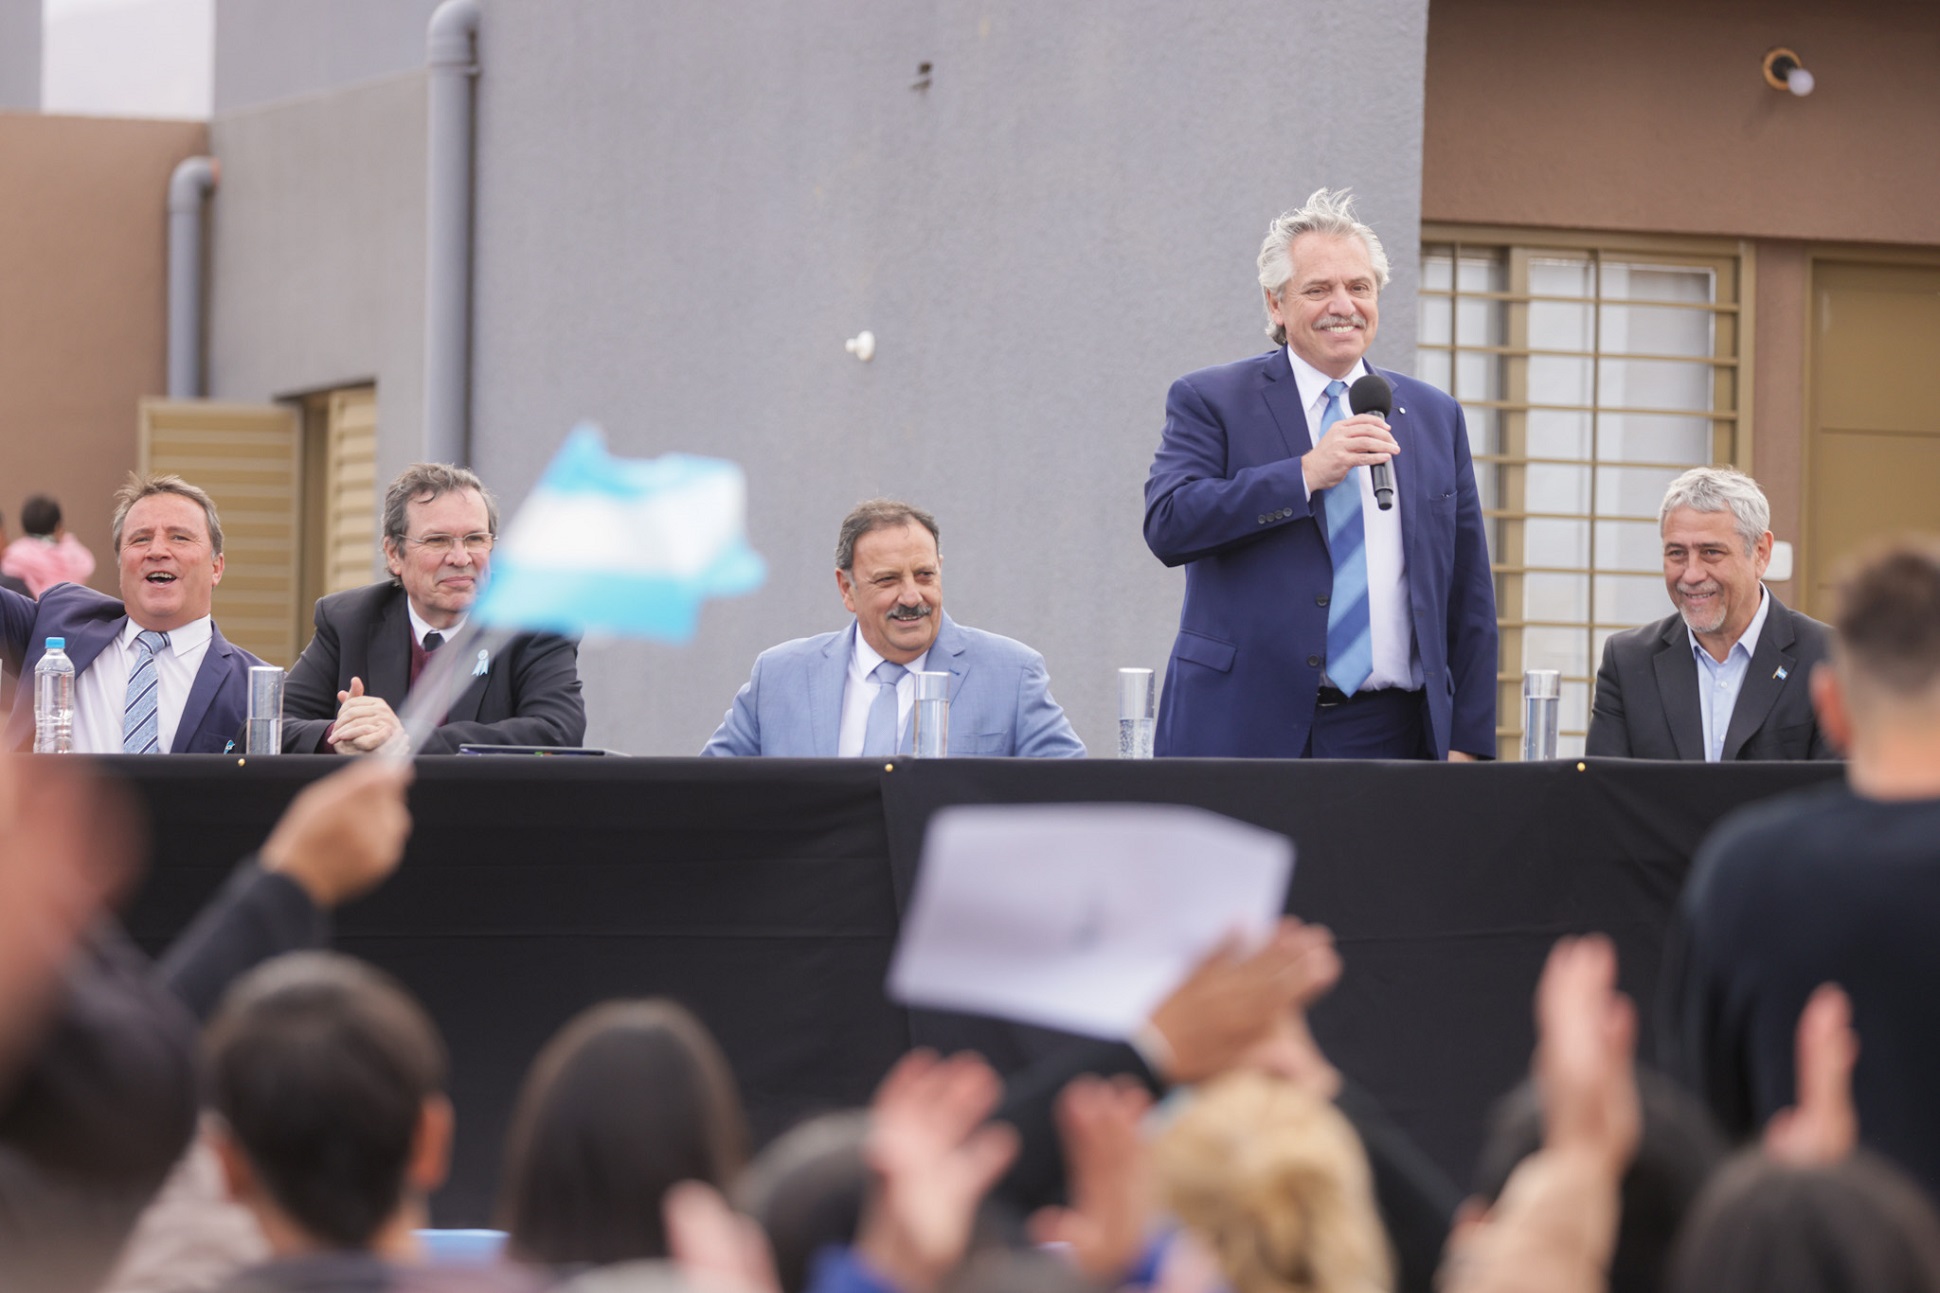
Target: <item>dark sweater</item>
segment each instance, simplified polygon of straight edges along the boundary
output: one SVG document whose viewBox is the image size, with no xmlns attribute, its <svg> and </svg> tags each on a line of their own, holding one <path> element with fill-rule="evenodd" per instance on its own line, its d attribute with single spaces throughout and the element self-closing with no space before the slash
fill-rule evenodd
<svg viewBox="0 0 1940 1293">
<path fill-rule="evenodd" d="M 1795 1030 L 1807 997 L 1821 983 L 1836 982 L 1850 994 L 1860 1051 L 1853 1079 L 1862 1142 L 1900 1164 L 1940 1197 L 1940 914 L 1940 800 L 1885 802 L 1863 799 L 1841 784 L 1748 807 L 1723 821 L 1699 850 L 1667 950 L 1663 1047 L 1673 1071 L 1707 1102 L 1729 1133 L 1747 1137 L 1794 1100 Z"/>
</svg>

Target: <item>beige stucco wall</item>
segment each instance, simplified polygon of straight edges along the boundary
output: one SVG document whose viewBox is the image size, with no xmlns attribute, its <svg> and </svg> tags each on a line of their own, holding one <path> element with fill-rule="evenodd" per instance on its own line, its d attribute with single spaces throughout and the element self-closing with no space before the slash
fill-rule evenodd
<svg viewBox="0 0 1940 1293">
<path fill-rule="evenodd" d="M 30 493 L 47 492 L 61 500 L 69 528 L 94 550 L 99 564 L 93 584 L 109 591 L 115 587 L 109 544 L 109 497 L 136 460 L 137 400 L 165 389 L 167 186 L 175 164 L 206 149 L 206 129 L 199 123 L 136 121 L 0 113 L 0 504 L 10 536 L 17 536 L 19 503 Z"/>
</svg>

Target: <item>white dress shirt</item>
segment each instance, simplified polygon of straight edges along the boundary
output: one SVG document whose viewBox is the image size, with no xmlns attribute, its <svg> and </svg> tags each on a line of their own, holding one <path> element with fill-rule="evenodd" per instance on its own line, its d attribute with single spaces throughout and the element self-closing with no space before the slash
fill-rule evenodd
<svg viewBox="0 0 1940 1293">
<path fill-rule="evenodd" d="M 131 619 L 124 622 L 123 629 L 77 677 L 73 750 L 81 754 L 122 753 L 128 682 L 139 655 L 134 639 L 143 629 Z M 211 639 L 213 621 L 207 616 L 168 631 L 169 644 L 156 654 L 158 743 L 162 753 L 171 753 L 183 708 Z"/>
<path fill-rule="evenodd" d="M 1373 669 L 1360 691 L 1394 688 L 1419 691 L 1424 683 L 1415 643 L 1403 542 L 1400 490 L 1396 491 L 1393 508 L 1383 511 L 1378 507 L 1369 470 L 1357 469 L 1362 500 Z M 1311 437 L 1318 443 L 1320 425 L 1330 402 L 1325 389 L 1333 379 L 1306 363 L 1289 345 L 1287 353 L 1306 414 Z M 1355 380 L 1369 372 L 1364 361 L 1357 361 L 1354 369 L 1342 379 L 1350 388 Z M 1342 395 L 1344 416 L 1353 416 Z M 1315 516 L 1324 529 L 1324 517 Z"/>
<path fill-rule="evenodd" d="M 453 640 L 463 628 L 468 616 L 461 617 L 448 628 L 436 628 L 423 619 L 412 605 L 407 595 L 406 605 L 416 644 L 422 649 L 425 636 L 434 630 L 441 634 L 443 643 L 447 644 Z"/>
<path fill-rule="evenodd" d="M 852 626 L 850 662 L 844 695 L 837 754 L 842 757 L 857 757 L 863 752 L 869 714 L 881 685 L 869 676 L 884 659 L 865 640 L 857 627 Z M 913 675 L 925 668 L 926 652 L 903 666 L 908 671 L 897 683 L 897 715 L 898 749 L 907 730 L 914 703 L 916 687 Z"/>
<path fill-rule="evenodd" d="M 1724 742 L 1735 706 L 1769 610 L 1770 596 L 1762 586 L 1759 608 L 1743 633 L 1722 662 L 1715 660 L 1686 625 L 1698 675 L 1699 698 L 1707 763 L 1721 761 Z"/>
</svg>

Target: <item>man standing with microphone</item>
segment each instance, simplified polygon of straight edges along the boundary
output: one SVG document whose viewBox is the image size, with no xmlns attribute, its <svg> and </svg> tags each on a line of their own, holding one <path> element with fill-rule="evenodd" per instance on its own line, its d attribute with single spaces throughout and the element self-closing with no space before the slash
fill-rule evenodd
<svg viewBox="0 0 1940 1293">
<path fill-rule="evenodd" d="M 1146 485 L 1145 539 L 1166 566 L 1187 565 L 1186 594 L 1158 718 L 1154 752 L 1161 756 L 1470 759 L 1494 755 L 1497 652 L 1493 584 L 1463 414 L 1453 398 L 1415 379 L 1372 369 L 1363 359 L 1378 327 L 1378 292 L 1389 281 L 1388 259 L 1375 232 L 1356 219 L 1347 191 L 1320 190 L 1272 223 L 1257 262 L 1274 351 L 1183 376 L 1169 390 L 1165 431 Z"/>
</svg>

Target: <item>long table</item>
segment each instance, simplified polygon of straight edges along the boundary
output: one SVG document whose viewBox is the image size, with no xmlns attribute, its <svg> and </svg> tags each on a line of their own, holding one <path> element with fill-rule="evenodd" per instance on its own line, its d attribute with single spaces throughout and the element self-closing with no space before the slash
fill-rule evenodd
<svg viewBox="0 0 1940 1293">
<path fill-rule="evenodd" d="M 1624 984 L 1642 1007 L 1647 1055 L 1663 933 L 1698 841 L 1730 809 L 1840 775 L 1836 765 L 1693 765 L 1614 761 L 1465 765 L 1248 761 L 843 761 L 423 758 L 410 799 L 416 826 L 401 870 L 384 888 L 339 913 L 337 947 L 389 969 L 426 1003 L 449 1043 L 459 1127 L 451 1182 L 434 1203 L 439 1225 L 488 1223 L 504 1126 L 526 1064 L 548 1035 L 581 1007 L 612 996 L 668 995 L 691 1007 L 716 1034 L 733 1065 L 759 1140 L 810 1113 L 862 1103 L 886 1067 L 912 1043 L 977 1044 L 1010 1070 L 1048 1043 L 1034 1031 L 900 1009 L 881 988 L 931 812 L 953 803 L 1137 801 L 1192 804 L 1289 834 L 1299 851 L 1288 909 L 1334 928 L 1346 963 L 1342 983 L 1312 1015 L 1316 1038 L 1459 1182 L 1467 1179 L 1487 1105 L 1527 1069 L 1532 985 L 1548 945 L 1567 931 L 1605 930 L 1619 943 Z M 135 787 L 153 819 L 154 857 L 126 919 L 138 942 L 156 950 L 181 929 L 303 785 L 337 765 L 325 757 L 100 759 Z"/>
</svg>

